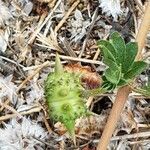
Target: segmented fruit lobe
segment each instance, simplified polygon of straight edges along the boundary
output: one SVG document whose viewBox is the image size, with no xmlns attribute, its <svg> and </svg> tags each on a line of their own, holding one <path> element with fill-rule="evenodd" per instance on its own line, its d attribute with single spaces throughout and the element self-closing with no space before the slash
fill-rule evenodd
<svg viewBox="0 0 150 150">
<path fill-rule="evenodd" d="M 81 85 L 79 76 L 75 75 L 74 73 L 64 72 L 60 74 L 56 74 L 55 72 L 49 74 L 47 79 L 45 83 L 45 90 L 46 98 L 48 105 L 49 109 L 49 113 L 52 118 L 53 119 L 61 122 L 65 125 L 69 132 L 74 132 L 72 131 L 74 128 L 75 120 L 80 117 L 86 115 L 87 110 L 81 92 L 83 89 L 83 87 Z"/>
</svg>

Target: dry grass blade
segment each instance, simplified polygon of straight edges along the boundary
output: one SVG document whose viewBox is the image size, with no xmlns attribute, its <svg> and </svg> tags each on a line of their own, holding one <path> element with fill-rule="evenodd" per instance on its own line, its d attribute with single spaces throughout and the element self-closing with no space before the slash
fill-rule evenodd
<svg viewBox="0 0 150 150">
<path fill-rule="evenodd" d="M 92 20 L 90 27 L 90 28 L 87 33 L 86 36 L 85 40 L 84 40 L 82 48 L 80 53 L 78 57 L 81 58 L 86 46 L 87 41 L 89 37 L 90 33 L 92 30 L 97 19 L 98 12 L 98 8 L 97 7 L 93 15 Z"/>
<path fill-rule="evenodd" d="M 76 0 L 78 1 L 75 1 L 71 7 L 67 12 L 63 18 L 55 28 L 55 32 L 57 32 L 65 22 L 69 16 L 79 3 L 80 1 L 81 0 Z"/>
<path fill-rule="evenodd" d="M 126 135 L 113 137 L 111 138 L 112 142 L 114 140 L 122 140 L 135 138 L 148 137 L 150 137 L 150 131 L 148 131 L 147 132 L 133 133 L 135 134 Z"/>
<path fill-rule="evenodd" d="M 102 135 L 98 145 L 97 150 L 106 150 L 109 142 L 114 130 L 115 130 L 116 125 L 120 117 L 120 115 L 128 98 L 128 96 L 130 92 L 130 88 L 129 86 L 125 86 L 125 87 L 120 88 L 117 93 L 117 94 L 113 107 L 111 111 L 105 127 Z M 141 57 L 141 53 L 144 46 L 146 37 L 149 30 L 150 20 L 150 2 L 148 2 L 147 5 L 144 15 L 143 20 L 140 27 L 136 40 L 138 43 L 139 48 L 138 51 L 137 59 L 143 58 Z"/>
<path fill-rule="evenodd" d="M 47 37 L 46 37 L 43 35 L 39 33 L 37 36 L 39 38 L 37 40 L 41 42 L 42 42 L 41 46 L 44 47 L 43 45 L 46 45 L 49 49 L 53 49 L 56 50 L 60 52 L 62 52 L 62 50 L 59 46 L 57 41 L 57 37 L 55 33 L 54 35 L 54 33 L 51 29 L 51 35 Z"/>
<path fill-rule="evenodd" d="M 69 56 L 59 55 L 60 57 L 61 58 L 65 60 L 70 60 L 80 62 L 88 63 L 101 65 L 103 68 L 105 66 L 104 63 L 103 63 L 99 61 L 87 59 L 81 58 L 71 57 Z M 51 54 L 51 56 L 55 56 L 55 54 Z"/>
<path fill-rule="evenodd" d="M 127 134 L 120 136 L 116 136 L 111 138 L 111 141 L 121 140 L 125 140 L 129 139 L 138 138 L 149 137 L 150 135 L 150 131 L 146 131 L 148 132 L 141 132 L 128 135 L 129 134 L 125 135 Z M 95 143 L 96 143 L 99 141 L 97 140 L 92 141 Z"/>
<path fill-rule="evenodd" d="M 36 65 L 34 66 L 24 67 L 23 69 L 24 71 L 33 70 L 41 67 L 41 65 Z M 53 66 L 55 65 L 55 62 L 51 62 L 50 65 Z M 62 64 L 65 64 L 67 62 L 65 61 L 61 61 Z"/>
<path fill-rule="evenodd" d="M 37 27 L 39 28 L 34 32 L 34 36 L 33 34 L 28 42 L 28 44 L 32 43 L 35 38 L 37 35 L 41 30 L 44 26 L 49 20 L 52 16 L 52 15 L 61 2 L 61 0 L 59 0 L 56 4 L 54 8 L 53 9 L 45 19 L 44 22 L 39 26 L 41 27 Z"/>
<path fill-rule="evenodd" d="M 63 50 L 64 52 L 73 57 L 77 57 L 76 53 L 71 49 L 70 44 L 67 39 L 68 38 L 60 38 L 60 39 L 62 43 L 65 48 Z"/>
<path fill-rule="evenodd" d="M 39 106 L 37 106 L 27 111 L 19 112 L 20 115 L 25 115 L 37 112 L 40 112 L 42 108 Z M 4 116 L 2 116 L 0 117 L 0 121 L 4 121 L 15 117 L 18 115 L 16 114 L 8 114 Z"/>
<path fill-rule="evenodd" d="M 2 59 L 11 63 L 17 65 L 22 68 L 24 68 L 24 66 L 18 63 L 17 62 L 10 59 L 6 57 L 2 56 L 0 56 L 0 59 Z"/>
<path fill-rule="evenodd" d="M 38 33 L 38 29 L 40 28 L 46 17 L 46 16 L 45 12 L 44 14 L 42 14 L 38 23 L 37 27 L 37 31 L 33 32 L 28 43 L 28 44 L 32 44 L 34 41 Z M 40 32 L 40 31 L 39 30 L 39 32 Z"/>
<path fill-rule="evenodd" d="M 49 65 L 50 64 L 47 60 L 47 62 L 43 63 L 40 67 L 35 70 L 34 73 L 27 77 L 18 87 L 17 92 L 19 92 L 22 87 L 29 81 L 38 73 L 39 73 L 42 68 Z"/>
<path fill-rule="evenodd" d="M 3 108 L 4 107 L 9 110 L 15 114 L 20 118 L 22 117 L 20 113 L 18 112 L 12 107 L 7 104 L 3 103 L 0 102 L 0 104 Z"/>
</svg>

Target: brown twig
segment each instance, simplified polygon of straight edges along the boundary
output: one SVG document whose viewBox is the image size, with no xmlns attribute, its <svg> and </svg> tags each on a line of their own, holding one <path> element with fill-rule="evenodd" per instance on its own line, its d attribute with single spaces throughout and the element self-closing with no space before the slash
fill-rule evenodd
<svg viewBox="0 0 150 150">
<path fill-rule="evenodd" d="M 51 12 L 50 10 L 50 12 L 43 22 L 36 30 L 35 32 L 34 30 L 34 33 L 30 38 L 28 42 L 28 44 L 31 44 L 37 35 L 48 21 L 50 20 L 48 19 L 51 19 L 53 14 L 61 2 L 61 0 L 58 0 L 55 6 Z"/>
<path fill-rule="evenodd" d="M 4 106 L 9 104 L 9 100 L 7 99 L 4 103 L 4 105 L 2 107 L 1 105 L 0 112 L 4 110 L 3 109 L 6 107 Z"/>
<path fill-rule="evenodd" d="M 43 13 L 40 18 L 37 26 L 37 31 L 39 29 L 46 17 L 46 13 Z M 28 44 L 31 44 L 29 45 L 33 44 L 34 40 L 35 40 L 36 36 L 38 33 L 36 33 L 36 31 L 32 33 L 29 41 Z M 39 30 L 39 32 L 40 32 L 40 31 Z"/>
<path fill-rule="evenodd" d="M 22 87 L 29 81 L 38 73 L 39 73 L 42 68 L 49 65 L 50 64 L 47 60 L 47 62 L 43 63 L 40 67 L 35 70 L 34 73 L 29 76 L 18 86 L 17 91 L 18 93 Z"/>
<path fill-rule="evenodd" d="M 59 55 L 60 58 L 66 60 L 70 60 L 74 61 L 87 63 L 96 64 L 101 65 L 99 66 L 105 67 L 105 64 L 99 61 L 89 59 L 81 58 L 72 57 L 63 55 Z M 55 54 L 51 54 L 51 56 L 55 56 Z"/>
<path fill-rule="evenodd" d="M 48 113 L 45 108 L 45 107 L 41 105 L 43 112 L 43 120 L 47 129 L 48 133 L 51 134 L 53 132 L 47 120 L 48 114 L 46 113 Z"/>
<path fill-rule="evenodd" d="M 80 53 L 78 57 L 79 58 L 81 58 L 83 53 L 84 53 L 84 51 L 86 47 L 87 42 L 89 38 L 91 32 L 94 26 L 97 19 L 98 13 L 98 7 L 97 7 L 92 17 L 92 21 L 89 29 L 87 32 L 85 40 L 84 40 L 82 48 Z"/>
<path fill-rule="evenodd" d="M 150 0 L 147 4 L 147 5 L 144 15 L 143 21 L 141 23 L 138 34 L 137 35 L 136 40 L 138 43 L 138 47 L 139 49 L 136 59 L 141 59 L 142 57 L 141 52 L 145 44 L 145 40 L 147 35 L 147 33 L 150 27 Z"/>
<path fill-rule="evenodd" d="M 113 107 L 108 118 L 107 122 L 100 140 L 98 144 L 97 150 L 106 150 L 112 135 L 114 131 L 118 121 L 120 117 L 120 115 L 128 98 L 130 91 L 131 90 L 129 86 L 125 86 L 120 88 L 119 87 L 117 94 Z M 150 21 L 150 2 L 148 2 L 147 5 L 144 15 L 143 20 L 140 27 L 136 40 L 138 43 L 139 48 L 138 51 L 137 60 L 141 59 L 141 53 L 144 46 L 147 33 L 149 29 Z"/>
<path fill-rule="evenodd" d="M 52 130 L 45 116 L 43 116 L 43 120 L 47 129 L 47 130 L 50 135 L 52 132 Z"/>
<path fill-rule="evenodd" d="M 130 134 L 131 135 L 128 134 L 116 136 L 111 138 L 111 141 L 124 140 L 130 139 L 143 138 L 145 137 L 146 138 L 150 136 L 150 131 L 145 131 L 147 132 L 142 132 Z M 93 143 L 97 143 L 98 141 L 99 140 L 94 140 Z"/>
<path fill-rule="evenodd" d="M 12 107 L 7 104 L 3 103 L 0 102 L 0 104 L 3 108 L 4 107 L 9 110 L 15 114 L 20 118 L 22 117 L 21 114 Z"/>
<path fill-rule="evenodd" d="M 35 107 L 27 111 L 19 112 L 20 115 L 25 115 L 30 114 L 36 112 L 40 112 L 42 108 L 40 106 L 36 106 L 38 107 Z M 0 121 L 8 120 L 9 119 L 13 118 L 17 116 L 16 112 L 15 114 L 8 114 L 4 116 L 2 116 L 0 117 Z"/>
<path fill-rule="evenodd" d="M 76 8 L 80 1 L 81 0 L 76 0 L 78 1 L 75 1 L 71 7 L 67 12 L 63 18 L 55 28 L 55 32 L 57 32 L 65 22 L 74 9 Z"/>
</svg>

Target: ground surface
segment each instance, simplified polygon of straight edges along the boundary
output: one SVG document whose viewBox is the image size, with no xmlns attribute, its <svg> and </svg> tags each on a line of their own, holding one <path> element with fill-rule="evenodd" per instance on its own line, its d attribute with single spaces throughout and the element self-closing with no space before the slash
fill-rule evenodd
<svg viewBox="0 0 150 150">
<path fill-rule="evenodd" d="M 29 150 L 41 150 L 56 149 L 73 150 L 75 147 L 62 124 L 58 122 L 54 122 L 48 117 L 47 110 L 45 103 L 43 87 L 44 82 L 49 72 L 53 71 L 54 62 L 56 51 L 60 54 L 61 61 L 65 65 L 72 63 L 79 63 L 83 66 L 87 66 L 91 67 L 92 71 L 100 75 L 104 72 L 105 66 L 102 61 L 101 53 L 96 44 L 97 40 L 102 39 L 107 39 L 110 33 L 115 30 L 122 34 L 126 42 L 134 41 L 145 7 L 145 0 L 121 0 L 121 9 L 115 8 L 110 10 L 107 2 L 105 3 L 101 0 L 47 0 L 45 4 L 43 0 L 0 0 L 0 150 L 20 150 L 24 149 Z M 133 92 L 130 95 L 110 143 L 108 149 L 113 150 L 129 150 L 133 149 L 138 150 L 146 150 L 150 149 L 150 135 L 149 116 L 150 110 L 149 99 Z M 98 115 L 78 119 L 76 125 L 77 149 L 84 150 L 95 150 L 98 142 L 101 135 L 111 108 L 117 91 L 112 92 L 95 97 L 91 97 L 87 99 L 87 105 L 91 111 Z M 137 84 L 140 85 L 147 83 L 150 75 L 149 68 L 137 78 Z M 143 52 L 144 59 L 150 64 L 150 56 L 149 52 L 150 46 L 150 34 L 147 35 L 147 43 Z"/>
</svg>

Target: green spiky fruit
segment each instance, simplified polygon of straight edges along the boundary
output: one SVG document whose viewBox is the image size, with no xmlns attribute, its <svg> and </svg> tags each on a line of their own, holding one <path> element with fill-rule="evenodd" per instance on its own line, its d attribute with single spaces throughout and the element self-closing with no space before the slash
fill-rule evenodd
<svg viewBox="0 0 150 150">
<path fill-rule="evenodd" d="M 83 99 L 81 91 L 82 93 L 83 88 L 81 84 L 79 76 L 74 74 L 75 73 L 64 72 L 58 56 L 58 54 L 56 57 L 55 72 L 49 74 L 45 83 L 45 92 L 47 104 L 48 104 L 49 112 L 50 117 L 56 121 L 59 121 L 64 124 L 71 136 L 74 138 L 74 132 L 75 120 L 78 118 L 87 114 L 87 109 L 84 102 L 84 97 Z"/>
</svg>

